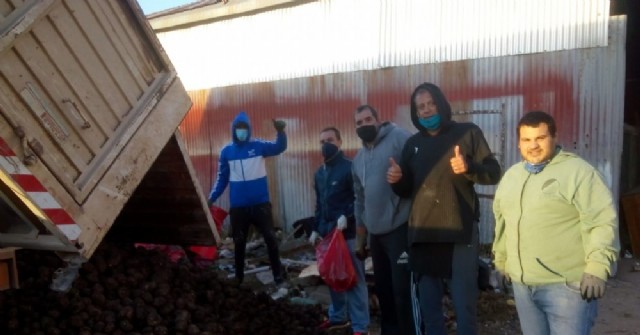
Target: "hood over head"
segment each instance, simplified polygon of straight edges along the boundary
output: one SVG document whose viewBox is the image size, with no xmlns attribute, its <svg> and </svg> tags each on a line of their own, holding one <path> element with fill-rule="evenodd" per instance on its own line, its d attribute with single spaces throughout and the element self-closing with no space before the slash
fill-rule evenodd
<svg viewBox="0 0 640 335">
<path fill-rule="evenodd" d="M 410 107 L 411 119 L 415 127 L 420 131 L 426 131 L 426 128 L 421 125 L 418 120 L 417 109 L 415 102 L 415 98 L 417 94 L 424 91 L 428 91 L 437 107 L 437 111 L 441 118 L 441 129 L 447 127 L 450 122 L 451 122 L 452 116 L 450 104 L 438 86 L 429 82 L 425 82 L 416 87 L 411 96 Z"/>
<path fill-rule="evenodd" d="M 238 125 L 242 123 L 247 125 L 248 131 L 248 136 L 246 141 L 249 141 L 251 137 L 251 128 L 248 116 L 245 111 L 240 111 L 238 115 L 233 120 L 231 125 L 231 129 L 232 139 L 234 143 L 238 143 L 240 142 L 237 138 L 235 133 L 235 129 L 236 129 Z"/>
</svg>

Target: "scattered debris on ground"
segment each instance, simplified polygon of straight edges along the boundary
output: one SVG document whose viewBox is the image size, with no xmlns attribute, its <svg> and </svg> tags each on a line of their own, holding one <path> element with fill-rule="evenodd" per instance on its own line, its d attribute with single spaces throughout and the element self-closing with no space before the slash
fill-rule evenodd
<svg viewBox="0 0 640 335">
<path fill-rule="evenodd" d="M 304 239 L 284 238 L 281 244 L 282 263 L 288 275 L 288 280 L 285 285 L 276 286 L 271 275 L 266 248 L 260 238 L 247 243 L 245 283 L 238 285 L 234 280 L 233 242 L 227 238 L 219 248 L 216 261 L 202 260 L 176 246 L 167 247 L 106 245 L 99 248 L 89 262 L 84 264 L 70 291 L 66 293 L 53 292 L 48 288 L 55 270 L 63 265 L 61 261 L 54 253 L 29 250 L 19 250 L 18 262 L 22 289 L 0 291 L 0 334 L 297 334 L 317 334 L 316 328 L 325 316 L 330 300 L 329 290 L 318 276 L 314 252 Z M 521 333 L 513 300 L 509 295 L 490 289 L 481 292 L 478 303 L 479 333 L 490 335 Z M 371 335 L 379 334 L 379 307 L 373 284 L 373 269 L 370 258 L 366 261 L 367 279 L 370 291 Z M 455 315 L 450 301 L 445 299 L 443 306 L 451 333 L 455 333 Z"/>
</svg>

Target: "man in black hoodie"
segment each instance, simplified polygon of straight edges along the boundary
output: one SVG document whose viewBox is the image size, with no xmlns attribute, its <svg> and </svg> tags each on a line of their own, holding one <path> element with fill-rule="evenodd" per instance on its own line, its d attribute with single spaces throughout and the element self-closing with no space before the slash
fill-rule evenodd
<svg viewBox="0 0 640 335">
<path fill-rule="evenodd" d="M 497 184 L 500 178 L 501 170 L 488 145 L 480 128 L 472 123 L 457 123 L 451 120 L 451 107 L 439 87 L 431 83 L 423 83 L 416 88 L 411 97 L 411 119 L 419 132 L 408 139 L 404 147 L 399 164 L 392 159 L 386 177 L 396 194 L 413 199 L 408 229 L 409 265 L 413 273 L 413 280 L 417 287 L 420 310 L 427 334 L 447 334 L 442 309 L 442 300 L 444 293 L 444 281 L 448 282 L 455 310 L 458 334 L 476 334 L 476 306 L 478 293 L 477 278 L 479 200 L 474 190 L 474 184 Z"/>
</svg>

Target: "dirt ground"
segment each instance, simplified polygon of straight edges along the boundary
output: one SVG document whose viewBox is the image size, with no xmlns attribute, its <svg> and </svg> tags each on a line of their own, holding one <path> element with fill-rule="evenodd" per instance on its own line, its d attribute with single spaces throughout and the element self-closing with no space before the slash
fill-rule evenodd
<svg viewBox="0 0 640 335">
<path fill-rule="evenodd" d="M 618 265 L 618 274 L 607 282 L 607 289 L 604 297 L 599 303 L 597 320 L 595 326 L 592 330 L 592 335 L 606 335 L 617 334 L 640 335 L 640 268 L 640 258 L 622 258 Z M 479 331 L 480 335 L 517 334 L 521 333 L 516 311 L 510 300 L 505 301 L 505 295 L 484 292 L 479 301 Z M 455 330 L 450 333 L 455 335 Z"/>
<path fill-rule="evenodd" d="M 596 324 L 592 331 L 592 335 L 608 335 L 617 334 L 640 335 L 640 271 L 634 269 L 640 262 L 638 258 L 624 258 L 619 262 L 617 275 L 608 281 L 605 297 L 599 303 L 599 309 Z M 521 334 L 517 313 L 513 299 L 505 294 L 487 291 L 481 293 L 478 303 L 478 321 L 479 335 L 508 335 Z M 379 335 L 380 333 L 375 315 L 372 319 L 370 335 Z M 456 334 L 454 322 L 452 313 L 446 313 L 453 318 L 448 322 L 449 334 Z M 452 310 L 452 306 L 447 301 L 445 305 L 448 310 Z"/>
<path fill-rule="evenodd" d="M 607 282 L 607 290 L 605 296 L 599 303 L 599 312 L 592 334 L 597 335 L 624 334 L 640 335 L 640 271 L 633 269 L 640 264 L 640 258 L 624 258 L 619 261 L 617 275 Z M 514 302 L 512 297 L 503 293 L 490 291 L 481 292 L 478 302 L 478 327 L 480 335 L 506 335 L 521 334 L 521 331 Z M 450 330 L 449 334 L 455 334 L 455 318 L 452 305 L 445 300 L 445 313 L 449 317 L 448 324 Z M 370 335 L 379 335 L 380 331 L 375 308 L 371 308 L 371 320 Z M 311 295 L 324 305 L 329 302 L 328 292 L 319 295 L 313 294 Z M 314 289 L 321 291 L 324 285 L 321 284 Z M 314 288 L 307 286 L 306 291 L 311 292 Z M 318 298 L 324 295 L 324 299 Z"/>
<path fill-rule="evenodd" d="M 607 282 L 607 289 L 604 297 L 599 303 L 597 320 L 595 326 L 592 330 L 592 335 L 606 335 L 617 334 L 640 335 L 640 268 L 640 260 L 636 258 L 622 258 L 618 265 L 618 274 Z M 521 333 L 516 311 L 512 301 L 503 295 L 484 292 L 479 299 L 478 317 L 479 321 L 479 335 L 497 335 L 502 334 L 509 335 Z M 452 329 L 451 334 L 456 334 Z"/>
<path fill-rule="evenodd" d="M 620 260 L 616 276 L 608 281 L 606 293 L 599 305 L 596 323 L 592 331 L 592 335 L 610 335 L 615 334 L 640 335 L 640 268 L 640 258 L 625 258 Z M 480 335 L 506 335 L 521 334 L 517 313 L 513 300 L 501 293 L 487 292 L 481 292 L 478 304 L 478 326 Z M 450 334 L 456 334 L 454 326 L 450 325 Z M 370 335 L 380 334 L 374 329 Z"/>
<path fill-rule="evenodd" d="M 599 304 L 599 310 L 596 324 L 593 330 L 592 334 L 596 335 L 623 334 L 631 334 L 635 335 L 640 334 L 640 270 L 633 271 L 636 264 L 640 263 L 640 259 L 636 258 L 622 258 L 619 264 L 617 275 L 608 281 L 607 290 L 604 297 Z"/>
</svg>

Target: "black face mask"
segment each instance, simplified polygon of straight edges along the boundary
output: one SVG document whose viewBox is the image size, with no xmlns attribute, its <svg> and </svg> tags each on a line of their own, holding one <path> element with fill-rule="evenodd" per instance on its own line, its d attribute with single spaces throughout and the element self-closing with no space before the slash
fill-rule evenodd
<svg viewBox="0 0 640 335">
<path fill-rule="evenodd" d="M 325 162 L 329 161 L 331 159 L 336 155 L 339 150 L 339 148 L 334 144 L 327 142 L 326 142 L 322 144 L 322 153 Z"/>
<path fill-rule="evenodd" d="M 378 130 L 376 126 L 374 125 L 366 125 L 358 128 L 356 130 L 358 137 L 362 139 L 365 143 L 369 143 L 374 141 L 377 135 Z"/>
</svg>

